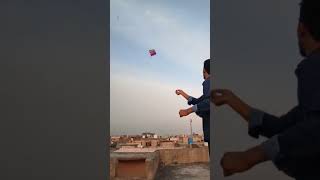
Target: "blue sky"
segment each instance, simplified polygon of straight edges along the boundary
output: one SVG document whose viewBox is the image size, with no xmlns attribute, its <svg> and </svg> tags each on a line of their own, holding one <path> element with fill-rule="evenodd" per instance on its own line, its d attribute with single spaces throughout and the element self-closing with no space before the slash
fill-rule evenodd
<svg viewBox="0 0 320 180">
<path fill-rule="evenodd" d="M 188 130 L 184 123 L 178 116 L 179 109 L 188 107 L 182 98 L 175 95 L 173 90 L 180 88 L 195 96 L 201 95 L 201 90 L 203 61 L 210 57 L 210 8 L 209 0 L 111 0 L 110 29 L 110 33 L 111 85 L 111 133 L 115 134 L 124 133 L 139 133 L 141 131 L 156 131 L 160 134 L 165 133 L 182 133 Z M 201 131 L 201 120 L 195 120 L 194 125 L 196 131 Z M 148 53 L 148 49 L 155 49 L 158 55 L 151 57 Z M 148 113 L 141 109 L 148 106 L 149 110 L 157 112 L 156 114 Z M 170 129 L 165 128 L 168 123 L 172 124 L 174 128 Z M 130 93 L 123 92 L 124 89 L 130 90 Z M 166 112 L 160 112 L 162 108 Z M 190 117 L 197 119 L 195 115 Z M 152 127 L 155 125 L 160 128 Z"/>
</svg>

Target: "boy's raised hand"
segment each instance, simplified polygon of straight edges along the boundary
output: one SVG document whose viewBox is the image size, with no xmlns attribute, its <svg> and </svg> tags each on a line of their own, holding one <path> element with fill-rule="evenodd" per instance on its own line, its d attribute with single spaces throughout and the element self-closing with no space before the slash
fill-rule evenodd
<svg viewBox="0 0 320 180">
<path fill-rule="evenodd" d="M 178 95 L 180 95 L 184 93 L 184 91 L 179 89 L 178 89 L 174 92 Z"/>
<path fill-rule="evenodd" d="M 190 96 L 183 91 L 184 90 L 178 89 L 174 92 L 178 95 L 182 95 L 184 98 L 188 100 L 189 97 Z"/>
</svg>

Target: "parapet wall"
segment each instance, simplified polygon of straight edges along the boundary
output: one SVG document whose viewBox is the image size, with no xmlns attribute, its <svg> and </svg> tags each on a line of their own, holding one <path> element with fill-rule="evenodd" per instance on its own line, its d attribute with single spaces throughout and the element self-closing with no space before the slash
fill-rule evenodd
<svg viewBox="0 0 320 180">
<path fill-rule="evenodd" d="M 209 160 L 208 147 L 202 147 L 198 148 L 194 148 L 174 149 L 168 149 L 160 150 L 160 163 L 165 166 L 165 165 L 174 164 L 179 164 L 194 163 L 209 162 Z"/>
<path fill-rule="evenodd" d="M 110 179 L 113 180 L 127 180 L 128 178 L 132 179 L 133 178 L 141 180 L 153 180 L 155 176 L 158 169 L 159 163 L 159 158 L 160 156 L 158 151 L 154 152 L 142 153 L 111 153 L 110 158 Z"/>
</svg>

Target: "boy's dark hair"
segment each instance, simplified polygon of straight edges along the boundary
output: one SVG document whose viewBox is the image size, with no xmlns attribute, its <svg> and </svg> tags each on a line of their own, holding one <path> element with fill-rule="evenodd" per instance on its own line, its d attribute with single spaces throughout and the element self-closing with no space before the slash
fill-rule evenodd
<svg viewBox="0 0 320 180">
<path fill-rule="evenodd" d="M 207 73 L 210 74 L 210 59 L 208 59 L 204 61 L 204 68 Z"/>
<path fill-rule="evenodd" d="M 320 41 L 320 0 L 302 0 L 300 4 L 300 22 L 301 22 L 307 27 L 310 32 L 312 36 L 316 41 Z"/>
</svg>

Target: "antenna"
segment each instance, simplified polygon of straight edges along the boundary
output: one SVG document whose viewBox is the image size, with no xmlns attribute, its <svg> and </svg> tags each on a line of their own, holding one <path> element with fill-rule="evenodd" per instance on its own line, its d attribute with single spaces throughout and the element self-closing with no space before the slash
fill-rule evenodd
<svg viewBox="0 0 320 180">
<path fill-rule="evenodd" d="M 193 136 L 192 127 L 192 119 L 190 119 L 190 135 Z"/>
</svg>

